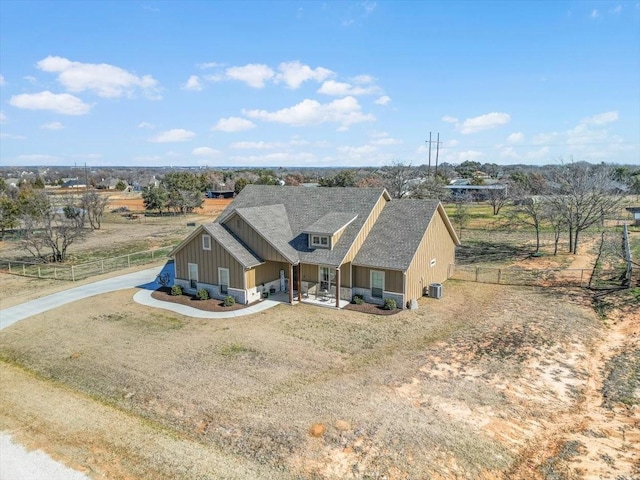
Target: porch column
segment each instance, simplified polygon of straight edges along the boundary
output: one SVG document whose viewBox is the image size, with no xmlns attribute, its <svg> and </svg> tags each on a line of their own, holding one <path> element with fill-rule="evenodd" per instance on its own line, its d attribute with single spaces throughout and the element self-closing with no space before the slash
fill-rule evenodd
<svg viewBox="0 0 640 480">
<path fill-rule="evenodd" d="M 338 266 L 336 270 L 336 308 L 340 308 L 340 295 L 341 277 L 341 273 L 340 266 Z"/>
<path fill-rule="evenodd" d="M 289 303 L 292 304 L 293 302 L 293 287 L 294 289 L 293 280 L 293 264 L 289 264 Z"/>
<path fill-rule="evenodd" d="M 300 302 L 302 301 L 301 286 L 301 265 L 299 262 L 297 266 L 298 272 L 297 284 L 296 286 L 298 294 L 298 301 Z"/>
</svg>

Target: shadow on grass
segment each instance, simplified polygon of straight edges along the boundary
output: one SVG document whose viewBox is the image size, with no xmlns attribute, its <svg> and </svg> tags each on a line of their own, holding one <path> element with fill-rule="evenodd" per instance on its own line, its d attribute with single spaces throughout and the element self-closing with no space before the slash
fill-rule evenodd
<svg viewBox="0 0 640 480">
<path fill-rule="evenodd" d="M 463 244 L 456 248 L 456 262 L 461 265 L 466 265 L 489 262 L 499 262 L 523 259 L 529 256 L 533 253 L 530 247 L 527 247 L 504 243 L 500 243 L 481 241 L 470 241 Z"/>
</svg>

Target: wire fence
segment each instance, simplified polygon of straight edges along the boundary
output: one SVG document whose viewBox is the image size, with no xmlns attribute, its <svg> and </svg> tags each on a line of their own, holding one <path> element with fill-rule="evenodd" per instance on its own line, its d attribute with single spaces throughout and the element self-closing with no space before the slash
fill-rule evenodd
<svg viewBox="0 0 640 480">
<path fill-rule="evenodd" d="M 449 276 L 454 279 L 468 281 L 509 285 L 534 286 L 565 286 L 588 287 L 592 270 L 586 269 L 545 269 L 503 268 L 485 267 L 465 265 L 455 265 L 451 264 L 449 268 Z"/>
<path fill-rule="evenodd" d="M 102 274 L 119 270 L 133 266 L 150 263 L 167 258 L 173 247 L 169 246 L 103 259 L 76 265 L 63 265 L 52 263 L 34 263 L 0 259 L 0 272 L 30 277 L 49 279 L 76 281 Z"/>
</svg>

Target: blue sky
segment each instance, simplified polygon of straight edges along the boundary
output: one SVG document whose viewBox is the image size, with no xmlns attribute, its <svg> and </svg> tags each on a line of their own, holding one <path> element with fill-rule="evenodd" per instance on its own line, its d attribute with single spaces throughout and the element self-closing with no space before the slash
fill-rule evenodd
<svg viewBox="0 0 640 480">
<path fill-rule="evenodd" d="M 416 165 L 427 163 L 427 139 L 440 133 L 440 162 L 459 163 L 466 160 L 504 164 L 550 164 L 564 160 L 640 164 L 640 1 L 592 1 L 424 2 L 380 1 L 196 2 L 136 1 L 33 2 L 1 0 L 0 5 L 0 165 L 8 165 L 289 166 L 377 166 L 399 161 Z"/>
</svg>

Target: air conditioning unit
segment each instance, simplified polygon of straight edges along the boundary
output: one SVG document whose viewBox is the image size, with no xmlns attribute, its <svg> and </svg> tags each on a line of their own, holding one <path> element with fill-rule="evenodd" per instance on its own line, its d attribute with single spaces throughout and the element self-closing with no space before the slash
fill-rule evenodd
<svg viewBox="0 0 640 480">
<path fill-rule="evenodd" d="M 431 283 L 428 290 L 429 297 L 439 299 L 442 297 L 442 284 L 438 283 Z"/>
</svg>

